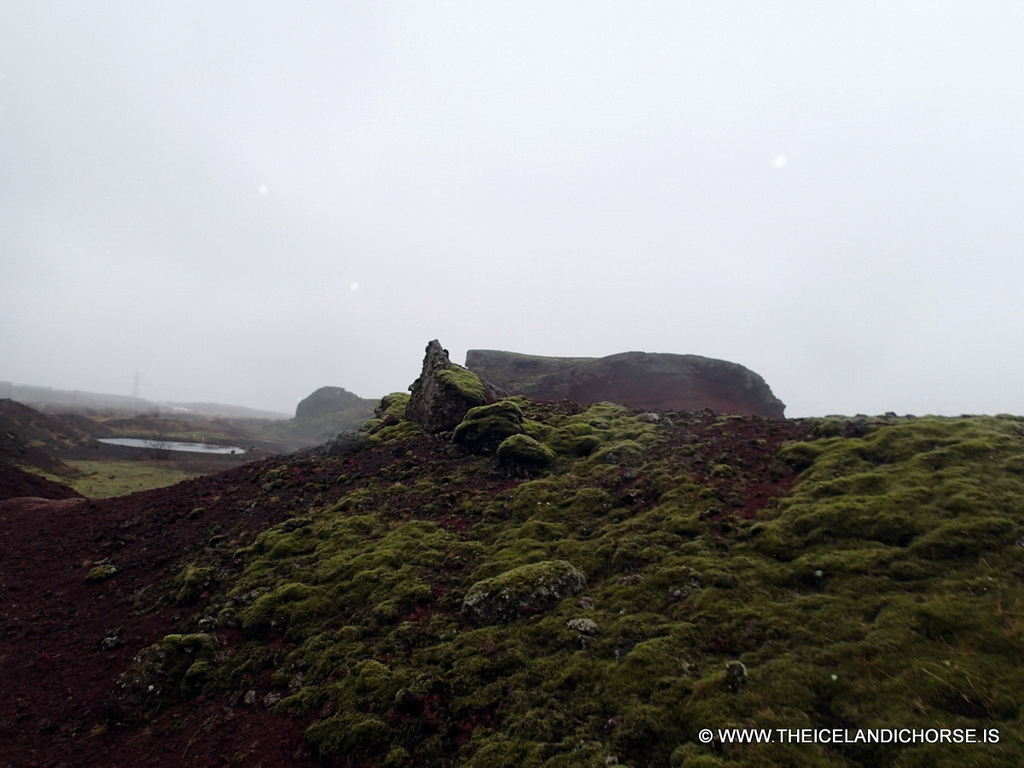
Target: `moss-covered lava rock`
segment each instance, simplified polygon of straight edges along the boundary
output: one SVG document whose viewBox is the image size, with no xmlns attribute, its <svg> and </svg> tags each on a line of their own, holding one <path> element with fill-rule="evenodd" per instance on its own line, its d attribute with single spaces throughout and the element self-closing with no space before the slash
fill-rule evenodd
<svg viewBox="0 0 1024 768">
<path fill-rule="evenodd" d="M 519 405 L 510 400 L 503 400 L 493 404 L 475 407 L 469 410 L 463 420 L 456 428 L 453 435 L 453 441 L 475 454 L 488 456 L 494 454 L 503 441 L 512 436 L 523 432 L 523 413 Z"/>
<path fill-rule="evenodd" d="M 217 638 L 209 633 L 170 634 L 136 655 L 128 669 L 118 677 L 114 694 L 107 705 L 108 715 L 114 722 L 125 723 L 134 722 L 154 715 L 162 705 L 199 692 L 210 675 L 212 659 L 218 648 Z"/>
<path fill-rule="evenodd" d="M 514 434 L 501 442 L 496 453 L 498 460 L 504 465 L 517 471 L 521 471 L 530 474 L 548 466 L 555 460 L 555 454 L 552 449 L 526 434 Z"/>
<path fill-rule="evenodd" d="M 518 567 L 494 577 L 477 582 L 467 592 L 462 605 L 463 613 L 478 626 L 507 623 L 522 617 L 542 612 L 551 609 L 566 597 L 578 593 L 586 583 L 586 576 L 566 560 L 540 562 Z"/>
</svg>

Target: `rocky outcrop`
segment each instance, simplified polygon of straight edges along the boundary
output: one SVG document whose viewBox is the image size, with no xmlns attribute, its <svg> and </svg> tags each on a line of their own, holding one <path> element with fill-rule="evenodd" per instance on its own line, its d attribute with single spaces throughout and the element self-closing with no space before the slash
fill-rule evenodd
<svg viewBox="0 0 1024 768">
<path fill-rule="evenodd" d="M 608 401 L 634 407 L 663 411 L 699 410 L 708 408 L 722 413 L 784 418 L 784 406 L 761 376 L 739 364 L 693 355 L 628 352 L 601 358 L 559 358 L 535 356 L 492 350 L 470 350 L 467 354 L 466 367 L 512 394 L 520 394 L 538 400 L 571 400 L 585 404 Z"/>
<path fill-rule="evenodd" d="M 325 386 L 318 389 L 298 403 L 296 410 L 295 419 L 301 421 L 314 419 L 327 415 L 352 409 L 372 411 L 372 401 L 365 400 L 341 387 Z"/>
<path fill-rule="evenodd" d="M 428 433 L 451 431 L 461 422 L 471 408 L 497 402 L 504 394 L 471 371 L 451 362 L 448 353 L 437 340 L 432 340 L 427 346 L 421 374 L 410 387 L 410 398 L 406 408 L 406 418 L 417 423 Z"/>
</svg>

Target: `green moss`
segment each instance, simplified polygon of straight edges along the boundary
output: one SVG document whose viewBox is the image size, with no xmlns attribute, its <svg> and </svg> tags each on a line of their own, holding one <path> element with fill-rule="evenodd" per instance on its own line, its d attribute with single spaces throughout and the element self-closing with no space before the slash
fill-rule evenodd
<svg viewBox="0 0 1024 768">
<path fill-rule="evenodd" d="M 792 557 L 799 549 L 849 539 L 867 539 L 898 546 L 914 545 L 914 551 L 928 557 L 966 557 L 1009 540 L 1021 521 L 1011 522 L 1005 513 L 1013 508 L 1012 486 L 999 464 L 1017 454 L 1013 438 L 1005 426 L 992 419 L 953 420 L 923 419 L 879 428 L 865 437 L 850 439 L 832 438 L 818 442 L 806 451 L 799 445 L 786 448 L 784 455 L 810 461 L 802 483 L 780 507 L 781 516 L 760 540 L 761 548 L 777 557 Z M 970 463 L 977 464 L 976 472 L 966 473 L 962 469 Z"/>
<path fill-rule="evenodd" d="M 645 447 L 633 440 L 622 440 L 611 444 L 598 450 L 590 457 L 591 461 L 605 464 L 626 465 L 635 465 L 641 462 Z"/>
<path fill-rule="evenodd" d="M 187 564 L 175 579 L 172 586 L 177 590 L 175 600 L 180 605 L 188 605 L 196 602 L 203 591 L 212 585 L 214 578 L 214 568 L 207 566 L 197 566 L 193 564 Z"/>
<path fill-rule="evenodd" d="M 214 668 L 213 660 L 219 646 L 216 636 L 198 633 L 194 634 L 172 634 L 149 646 L 136 655 L 127 669 L 118 678 L 109 704 L 110 714 L 120 722 L 133 722 L 153 716 L 165 705 L 198 694 L 213 676 Z"/>
<path fill-rule="evenodd" d="M 405 409 L 410 397 L 409 393 L 401 392 L 395 392 L 384 396 L 377 405 L 374 410 L 375 415 L 380 419 L 394 418 L 403 421 L 406 417 Z"/>
<path fill-rule="evenodd" d="M 476 751 L 465 763 L 466 768 L 534 768 L 543 765 L 541 745 L 519 740 L 512 741 L 498 736 L 476 745 Z"/>
<path fill-rule="evenodd" d="M 298 583 L 290 583 L 278 587 L 271 592 L 256 599 L 251 605 L 239 612 L 239 616 L 243 629 L 250 633 L 261 633 L 269 630 L 290 631 L 291 636 L 299 636 L 332 610 L 332 605 L 324 588 Z"/>
<path fill-rule="evenodd" d="M 509 437 L 501 442 L 497 449 L 496 455 L 501 463 L 528 472 L 535 472 L 548 466 L 554 461 L 555 455 L 551 449 L 533 438 L 523 434 L 517 434 Z"/>
<path fill-rule="evenodd" d="M 378 754 L 383 751 L 388 744 L 391 731 L 387 724 L 378 717 L 361 713 L 346 712 L 313 723 L 306 731 L 306 738 L 317 750 L 322 757 L 343 756 L 348 758 Z"/>
<path fill-rule="evenodd" d="M 408 393 L 396 392 L 383 397 L 374 410 L 376 418 L 365 421 L 362 426 L 362 431 L 366 433 L 374 444 L 398 445 L 423 435 L 422 427 L 414 422 L 407 420 L 406 409 L 410 396 Z"/>
<path fill-rule="evenodd" d="M 523 431 L 523 412 L 516 403 L 508 400 L 503 400 L 492 404 L 471 408 L 453 433 L 452 441 L 463 446 L 472 452 L 481 455 L 493 455 L 504 440 Z"/>
<path fill-rule="evenodd" d="M 586 423 L 571 422 L 549 432 L 544 438 L 556 452 L 563 455 L 577 457 L 589 456 L 602 442 L 597 429 Z"/>
<path fill-rule="evenodd" d="M 457 390 L 459 394 L 464 400 L 472 405 L 481 406 L 486 403 L 486 388 L 479 376 L 465 368 L 453 365 L 452 367 L 436 371 L 437 378 L 443 383 Z"/>
<path fill-rule="evenodd" d="M 986 515 L 973 518 L 960 518 L 944 521 L 915 541 L 911 551 L 928 560 L 951 560 L 978 556 L 984 552 L 996 550 L 1013 544 L 1021 532 L 1021 523 L 1005 517 L 993 515 Z"/>
<path fill-rule="evenodd" d="M 411 421 L 403 420 L 396 423 L 390 423 L 390 420 L 379 420 L 375 423 L 368 422 L 364 427 L 372 440 L 376 443 L 386 445 L 398 445 L 406 443 L 423 435 L 423 431 L 419 424 Z"/>
<path fill-rule="evenodd" d="M 629 409 L 603 404 L 569 416 L 563 406 L 514 402 L 497 410 L 513 420 L 519 408 L 523 435 L 556 451 L 542 478 L 522 481 L 482 458 L 441 456 L 435 445 L 396 442 L 393 450 L 365 452 L 361 478 L 346 468 L 344 496 L 264 532 L 237 556 L 238 575 L 222 570 L 211 608 L 240 619 L 247 638 L 188 662 L 173 689 L 231 692 L 272 685 L 285 697 L 278 710 L 306 720 L 309 741 L 324 759 L 379 764 L 600 766 L 612 755 L 623 765 L 835 766 L 976 763 L 1014 765 L 1019 751 L 1024 645 L 1024 518 L 1019 419 L 839 419 L 817 439 L 774 449 L 795 425 L 679 414 L 672 429 L 637 421 Z M 703 727 L 830 728 L 839 723 L 867 727 L 999 727 L 1001 744 L 941 755 L 924 745 L 839 750 L 811 744 L 701 745 L 696 734 Z M 725 665 L 739 659 L 748 671 L 744 687 L 731 686 Z M 574 440 L 593 440 L 587 459 L 575 453 Z"/>
</svg>

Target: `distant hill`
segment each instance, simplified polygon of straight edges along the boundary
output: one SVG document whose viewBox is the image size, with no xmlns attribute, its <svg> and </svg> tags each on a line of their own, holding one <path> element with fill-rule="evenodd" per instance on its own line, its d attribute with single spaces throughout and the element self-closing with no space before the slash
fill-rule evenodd
<svg viewBox="0 0 1024 768">
<path fill-rule="evenodd" d="M 102 428 L 85 418 L 60 416 L 45 414 L 14 400 L 2 399 L 0 403 L 0 462 L 30 466 L 48 470 L 68 470 L 55 456 L 88 446 L 95 438 L 105 434 Z"/>
<path fill-rule="evenodd" d="M 159 407 L 156 403 L 136 397 L 88 392 L 76 390 L 66 390 L 47 387 L 13 384 L 9 382 L 0 382 L 0 396 L 15 400 L 37 409 L 46 410 L 77 411 L 87 409 L 103 409 L 144 411 Z"/>
<path fill-rule="evenodd" d="M 287 414 L 227 404 L 203 402 L 159 402 L 130 396 L 106 394 L 0 382 L 0 397 L 7 397 L 42 411 L 64 413 L 94 411 L 136 413 L 174 412 L 178 415 L 190 412 L 200 416 L 220 416 L 232 418 L 246 418 L 272 420 L 289 418 Z"/>
<path fill-rule="evenodd" d="M 13 465 L 0 461 L 0 501 L 7 499 L 22 497 L 33 497 L 51 499 L 81 498 L 81 495 L 71 488 L 40 476 L 23 470 Z"/>
<path fill-rule="evenodd" d="M 218 403 L 200 402 L 184 402 L 171 401 L 157 405 L 159 407 L 170 407 L 201 416 L 214 417 L 223 417 L 237 419 L 281 420 L 288 418 L 288 414 L 279 412 L 262 410 L 241 406 Z"/>
<path fill-rule="evenodd" d="M 340 432 L 359 429 L 366 421 L 374 416 L 374 408 L 379 400 L 362 398 L 340 387 L 326 386 L 318 389 L 297 404 L 295 418 L 276 422 L 267 426 L 262 433 L 264 437 L 281 443 L 292 450 L 325 442 L 337 436 Z"/>
</svg>

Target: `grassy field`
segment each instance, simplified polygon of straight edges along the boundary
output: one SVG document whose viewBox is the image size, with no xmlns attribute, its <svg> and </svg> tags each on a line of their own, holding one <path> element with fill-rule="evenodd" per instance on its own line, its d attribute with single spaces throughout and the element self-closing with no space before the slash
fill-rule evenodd
<svg viewBox="0 0 1024 768">
<path fill-rule="evenodd" d="M 66 462 L 80 473 L 72 478 L 64 477 L 48 476 L 52 479 L 70 486 L 83 495 L 90 498 L 108 498 L 171 485 L 198 476 L 202 473 L 186 472 L 167 462 L 149 461 L 96 461 L 80 460 Z"/>
</svg>

